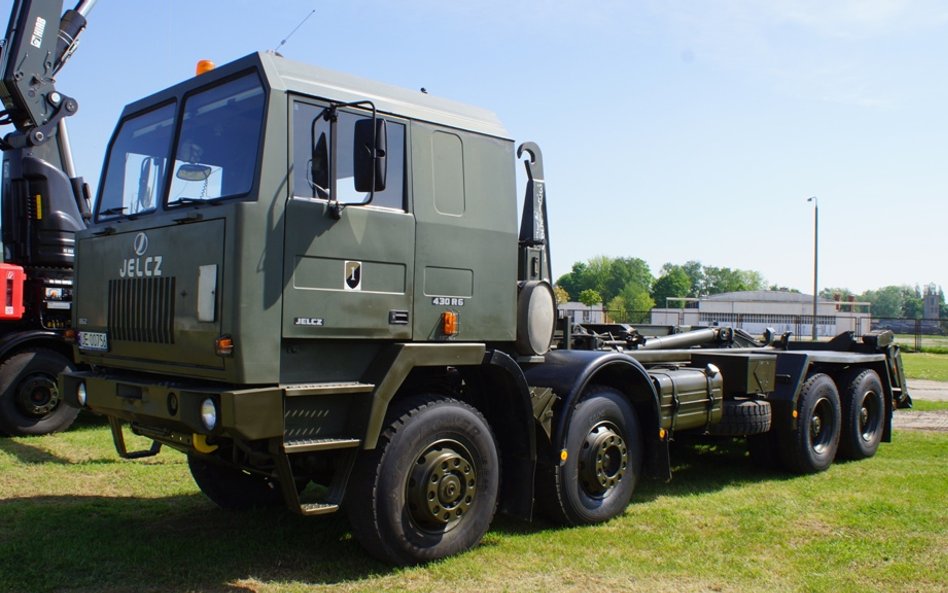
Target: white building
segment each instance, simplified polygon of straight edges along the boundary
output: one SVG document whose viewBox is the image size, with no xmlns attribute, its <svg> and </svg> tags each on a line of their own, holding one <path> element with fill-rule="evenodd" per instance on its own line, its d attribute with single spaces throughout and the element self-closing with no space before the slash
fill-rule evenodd
<svg viewBox="0 0 948 593">
<path fill-rule="evenodd" d="M 780 334 L 790 331 L 798 338 L 812 337 L 813 311 L 813 295 L 777 291 L 749 291 L 719 294 L 698 299 L 688 298 L 669 298 L 665 308 L 654 308 L 651 312 L 651 323 L 656 325 L 727 326 L 743 329 L 753 335 L 761 335 L 768 326 Z M 858 337 L 870 331 L 869 302 L 835 301 L 820 299 L 817 306 L 817 337 L 824 338 L 832 337 L 846 331 L 853 331 Z"/>
<path fill-rule="evenodd" d="M 583 323 L 600 324 L 605 323 L 605 315 L 602 302 L 589 306 L 579 302 L 558 303 L 558 308 L 561 318 L 569 318 L 572 324 Z"/>
</svg>

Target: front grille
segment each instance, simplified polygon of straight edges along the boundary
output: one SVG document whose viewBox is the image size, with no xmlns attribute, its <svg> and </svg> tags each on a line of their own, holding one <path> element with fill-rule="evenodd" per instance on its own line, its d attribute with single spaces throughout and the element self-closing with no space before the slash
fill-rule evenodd
<svg viewBox="0 0 948 593">
<path fill-rule="evenodd" d="M 114 279 L 109 281 L 108 322 L 110 340 L 168 344 L 174 343 L 174 311 L 175 277 L 152 277 L 150 278 Z"/>
</svg>

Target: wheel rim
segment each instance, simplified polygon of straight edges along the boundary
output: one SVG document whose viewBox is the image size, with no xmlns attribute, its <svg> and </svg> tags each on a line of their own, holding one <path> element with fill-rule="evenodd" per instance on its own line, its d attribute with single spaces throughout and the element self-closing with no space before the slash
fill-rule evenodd
<svg viewBox="0 0 948 593">
<path fill-rule="evenodd" d="M 863 395 L 859 418 L 859 432 L 861 439 L 865 442 L 871 442 L 874 438 L 878 430 L 881 423 L 881 408 L 880 399 L 876 393 L 872 391 L 868 391 Z"/>
<path fill-rule="evenodd" d="M 477 480 L 477 467 L 469 450 L 457 441 L 445 439 L 432 444 L 416 459 L 406 484 L 406 498 L 412 520 L 422 529 L 441 532 L 452 529 L 470 509 L 476 500 Z"/>
<path fill-rule="evenodd" d="M 810 435 L 811 445 L 814 451 L 821 454 L 830 446 L 832 439 L 832 407 L 828 399 L 822 398 L 816 402 L 810 421 L 809 431 Z"/>
<path fill-rule="evenodd" d="M 583 443 L 579 464 L 579 480 L 584 491 L 592 497 L 603 497 L 622 480 L 628 467 L 629 454 L 627 445 L 615 425 L 609 422 L 600 422 L 587 435 Z"/>
<path fill-rule="evenodd" d="M 60 404 L 60 396 L 56 381 L 46 374 L 33 374 L 22 380 L 19 385 L 16 394 L 16 405 L 25 415 L 36 417 L 42 417 L 53 411 Z"/>
</svg>

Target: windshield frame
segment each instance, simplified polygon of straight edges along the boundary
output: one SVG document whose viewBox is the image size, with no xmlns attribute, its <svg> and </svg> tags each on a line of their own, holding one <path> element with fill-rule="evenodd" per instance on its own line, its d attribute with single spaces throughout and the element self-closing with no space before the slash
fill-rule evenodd
<svg viewBox="0 0 948 593">
<path fill-rule="evenodd" d="M 271 90 L 260 70 L 254 67 L 243 69 L 205 84 L 176 92 L 170 98 L 166 92 L 156 96 L 155 102 L 124 115 L 112 135 L 104 161 L 95 202 L 94 217 L 95 222 L 113 222 L 127 219 L 132 220 L 145 216 L 152 216 L 159 212 L 178 210 L 183 207 L 200 207 L 204 205 L 218 204 L 224 201 L 256 199 L 259 187 L 266 133 L 266 125 L 270 110 Z M 251 78 L 262 94 L 262 104 L 259 109 L 259 127 L 254 135 L 257 143 L 255 152 L 248 149 L 249 156 L 247 170 L 252 175 L 248 184 L 239 191 L 221 195 L 208 199 L 185 199 L 176 202 L 171 193 L 178 165 L 177 161 L 181 135 L 186 123 L 184 117 L 189 99 L 242 78 Z M 102 207 L 104 194 L 111 167 L 119 163 L 111 163 L 120 133 L 128 123 L 168 106 L 174 105 L 173 132 L 166 153 L 161 192 L 154 207 L 148 210 L 131 213 L 126 210 L 105 214 Z M 114 198 L 109 202 L 117 202 L 123 207 L 128 197 L 124 193 L 119 201 Z M 125 178 L 123 188 L 129 182 Z"/>
<path fill-rule="evenodd" d="M 124 138 L 123 134 L 130 123 L 157 113 L 172 106 L 172 129 L 167 141 L 166 155 L 170 156 L 175 136 L 175 130 L 178 108 L 176 99 L 168 99 L 123 117 L 117 125 L 109 142 L 98 187 L 94 210 L 95 221 L 110 221 L 123 218 L 134 218 L 155 212 L 163 201 L 163 196 L 167 191 L 165 186 L 167 175 L 163 173 L 160 180 L 161 186 L 160 194 L 154 204 L 149 208 L 135 212 L 125 212 L 125 195 L 123 194 L 117 205 L 107 204 L 109 208 L 103 211 L 103 197 L 110 179 L 113 164 L 120 167 L 121 163 L 112 163 L 112 159 L 115 154 L 116 144 Z M 125 187 L 128 181 L 123 174 L 121 186 Z M 123 210 L 111 212 L 111 208 L 123 208 Z"/>
</svg>

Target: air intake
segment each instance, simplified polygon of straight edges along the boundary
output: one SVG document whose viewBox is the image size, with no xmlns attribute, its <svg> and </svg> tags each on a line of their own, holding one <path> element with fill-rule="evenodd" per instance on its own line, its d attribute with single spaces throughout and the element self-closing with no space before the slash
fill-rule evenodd
<svg viewBox="0 0 948 593">
<path fill-rule="evenodd" d="M 125 341 L 166 344 L 174 344 L 174 311 L 175 277 L 152 277 L 150 278 L 116 279 L 109 281 L 108 323 L 110 339 L 116 341 Z"/>
</svg>

